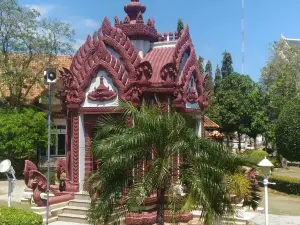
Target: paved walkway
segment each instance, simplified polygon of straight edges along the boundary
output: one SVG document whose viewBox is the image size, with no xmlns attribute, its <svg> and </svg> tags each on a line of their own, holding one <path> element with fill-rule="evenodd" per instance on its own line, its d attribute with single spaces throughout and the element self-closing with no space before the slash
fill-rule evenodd
<svg viewBox="0 0 300 225">
<path fill-rule="evenodd" d="M 300 216 L 292 216 L 274 215 L 269 215 L 269 224 L 272 225 L 300 225 Z M 251 222 L 255 223 L 257 225 L 265 225 L 265 216 L 264 214 L 260 214 L 251 219 Z"/>
<path fill-rule="evenodd" d="M 17 180 L 13 182 L 15 183 L 14 188 L 12 195 L 12 201 L 15 202 L 20 202 L 23 197 L 24 189 L 26 186 L 24 180 Z M 4 200 L 7 201 L 8 197 L 8 181 L 0 181 L 0 200 Z"/>
<path fill-rule="evenodd" d="M 86 224 L 82 224 L 70 222 L 56 221 L 57 222 L 49 223 L 51 225 L 84 225 Z M 88 225 L 87 223 L 86 225 Z"/>
</svg>

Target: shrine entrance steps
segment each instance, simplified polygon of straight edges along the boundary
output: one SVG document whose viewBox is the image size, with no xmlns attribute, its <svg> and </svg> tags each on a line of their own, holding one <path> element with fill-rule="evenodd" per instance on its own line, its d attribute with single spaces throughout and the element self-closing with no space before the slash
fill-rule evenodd
<svg viewBox="0 0 300 225">
<path fill-rule="evenodd" d="M 70 200 L 69 203 L 60 203 L 64 205 L 58 207 L 54 216 L 49 221 L 50 223 L 56 221 L 55 224 L 59 223 L 64 224 L 63 222 L 69 222 L 79 224 L 88 224 L 87 215 L 90 205 L 91 201 L 89 195 L 80 193 L 75 193 L 74 200 Z M 247 209 L 240 204 L 233 205 L 238 212 L 235 217 L 224 218 L 223 223 L 226 224 L 246 225 L 249 224 L 249 212 L 251 215 L 251 210 Z M 193 220 L 188 223 L 188 225 L 199 225 L 199 216 L 201 215 L 201 211 L 193 211 Z M 259 207 L 256 213 L 263 213 L 263 208 Z M 52 214 L 53 216 L 53 210 L 51 210 Z"/>
<path fill-rule="evenodd" d="M 58 214 L 57 219 L 58 221 L 67 222 L 72 222 L 82 224 L 88 224 L 87 216 L 86 216 L 90 206 L 91 201 L 89 195 L 80 193 L 75 193 L 74 198 L 75 196 L 74 200 L 70 200 L 68 205 L 63 208 L 62 213 Z"/>
</svg>

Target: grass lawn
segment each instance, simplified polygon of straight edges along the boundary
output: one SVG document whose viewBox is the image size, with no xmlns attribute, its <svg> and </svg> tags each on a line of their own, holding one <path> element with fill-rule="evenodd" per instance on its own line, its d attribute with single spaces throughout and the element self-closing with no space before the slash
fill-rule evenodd
<svg viewBox="0 0 300 225">
<path fill-rule="evenodd" d="M 284 176 L 288 177 L 299 178 L 300 180 L 300 168 L 298 167 L 288 167 L 288 169 L 278 168 L 275 169 L 272 173 L 272 174 L 280 176 Z"/>
<path fill-rule="evenodd" d="M 271 190 L 269 193 L 269 213 L 272 214 L 281 215 L 300 216 L 300 196 L 290 195 L 283 193 Z M 272 175 L 284 176 L 288 177 L 299 178 L 300 180 L 300 168 L 298 167 L 289 167 L 288 169 L 276 168 L 272 173 Z M 264 192 L 262 188 L 261 195 L 263 198 L 260 204 L 260 207 L 264 207 Z M 272 184 L 268 187 L 272 188 Z"/>
<path fill-rule="evenodd" d="M 31 208 L 33 205 L 28 204 L 24 203 L 20 204 L 22 203 L 16 202 L 11 202 L 11 206 L 17 208 L 27 210 L 31 210 Z M 7 201 L 0 200 L 0 206 L 6 206 L 8 205 Z"/>
<path fill-rule="evenodd" d="M 269 214 L 279 215 L 296 216 L 300 216 L 300 196 L 290 195 L 288 195 L 284 193 L 274 191 L 270 191 L 268 195 L 269 199 Z M 259 206 L 264 208 L 264 193 L 262 188 L 261 195 L 263 197 L 261 202 Z"/>
</svg>

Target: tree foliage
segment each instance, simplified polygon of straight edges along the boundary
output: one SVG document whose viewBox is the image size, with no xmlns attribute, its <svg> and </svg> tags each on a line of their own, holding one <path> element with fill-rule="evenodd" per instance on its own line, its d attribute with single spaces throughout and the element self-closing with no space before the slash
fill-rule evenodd
<svg viewBox="0 0 300 225">
<path fill-rule="evenodd" d="M 184 24 L 182 19 L 180 19 L 182 18 L 178 19 L 177 26 L 177 30 L 180 37 L 182 32 L 182 31 L 184 28 Z"/>
<path fill-rule="evenodd" d="M 299 148 L 300 144 L 300 119 L 299 115 L 300 111 L 300 98 L 298 95 L 286 103 L 281 112 L 276 124 L 275 134 L 276 136 L 276 144 L 278 153 L 287 159 L 293 161 L 300 161 L 300 152 Z"/>
<path fill-rule="evenodd" d="M 214 88 L 214 92 L 215 94 L 217 90 L 219 85 L 220 85 L 220 83 L 222 79 L 221 72 L 219 67 L 218 64 L 215 72 Z"/>
<path fill-rule="evenodd" d="M 283 105 L 293 97 L 299 92 L 300 70 L 300 48 L 297 46 L 290 46 L 284 41 L 273 43 L 271 50 L 271 55 L 267 63 L 263 69 L 261 74 L 260 81 L 262 89 L 265 94 L 267 98 L 267 112 L 269 117 L 271 121 L 275 121 L 278 117 L 281 111 Z"/>
<path fill-rule="evenodd" d="M 212 65 L 210 61 L 208 60 L 205 67 L 205 72 L 208 73 L 212 73 Z"/>
<path fill-rule="evenodd" d="M 212 65 L 210 61 L 209 60 L 206 64 L 205 68 L 205 72 L 207 75 L 207 83 L 206 81 L 205 87 L 206 91 L 212 91 L 213 93 L 214 89 L 214 84 L 212 74 Z"/>
<path fill-rule="evenodd" d="M 256 121 L 256 117 L 261 110 L 261 93 L 257 84 L 251 80 L 252 79 L 248 76 L 241 75 L 237 73 L 233 73 L 229 76 L 225 76 L 225 78 L 221 80 L 220 86 L 215 96 L 216 104 L 218 111 L 217 111 L 221 126 L 222 130 L 226 133 L 238 132 L 238 134 L 246 134 L 252 132 L 256 133 L 252 127 L 258 129 L 258 121 Z"/>
<path fill-rule="evenodd" d="M 35 150 L 45 150 L 47 143 L 47 121 L 44 113 L 30 108 L 26 108 L 18 110 L 2 108 L 0 111 L 0 159 L 2 160 L 7 158 L 13 161 L 14 164 L 17 164 L 25 159 L 33 157 L 35 154 Z"/>
<path fill-rule="evenodd" d="M 94 158 L 101 160 L 102 164 L 87 180 L 85 185 L 92 196 L 96 195 L 99 198 L 92 202 L 89 218 L 91 223 L 107 223 L 117 215 L 115 206 L 120 201 L 124 188 L 129 188 L 124 207 L 129 211 L 142 206 L 145 198 L 150 196 L 154 190 L 158 192 L 157 224 L 164 224 L 164 205 L 169 204 L 168 199 L 165 198 L 165 194 L 169 193 L 172 186 L 172 179 L 174 175 L 173 158 L 179 153 L 185 158 L 184 162 L 180 165 L 181 171 L 180 181 L 186 185 L 188 192 L 182 210 L 192 210 L 195 206 L 203 208 L 202 216 L 206 224 L 213 224 L 211 219 L 226 214 L 231 208 L 229 190 L 224 181 L 225 177 L 238 172 L 242 161 L 237 156 L 231 155 L 217 143 L 198 138 L 195 134 L 194 126 L 196 121 L 190 117 L 186 117 L 176 112 L 163 113 L 159 107 L 149 107 L 142 105 L 141 109 L 137 109 L 130 105 L 122 103 L 125 112 L 120 119 L 110 116 L 103 116 L 92 147 Z M 139 162 L 149 162 L 142 176 L 132 175 L 133 170 Z M 128 128 L 125 121 L 128 117 L 132 118 L 133 126 Z"/>
<path fill-rule="evenodd" d="M 204 65 L 203 67 L 204 58 L 200 56 L 199 55 L 198 60 L 199 68 L 202 74 L 203 72 L 204 74 Z"/>
<path fill-rule="evenodd" d="M 233 69 L 232 63 L 233 64 L 232 58 L 230 53 L 225 51 L 223 54 L 222 66 L 221 70 L 222 78 L 224 78 L 231 74 L 234 70 Z"/>
<path fill-rule="evenodd" d="M 74 32 L 71 28 L 69 24 L 55 20 L 40 19 L 40 14 L 36 10 L 18 5 L 17 0 L 2 0 L 0 3 L 0 74 L 1 96 L 2 100 L 12 107 L 19 107 L 25 102 L 31 89 L 36 85 L 42 85 L 43 71 L 45 67 L 57 66 L 55 61 L 57 54 L 67 55 L 72 53 L 72 47 L 71 43 Z"/>
</svg>

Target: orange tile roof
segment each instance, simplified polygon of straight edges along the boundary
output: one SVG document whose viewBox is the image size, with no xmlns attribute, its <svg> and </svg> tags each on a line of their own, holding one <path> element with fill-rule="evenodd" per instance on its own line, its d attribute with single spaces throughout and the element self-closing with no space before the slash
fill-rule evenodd
<svg viewBox="0 0 300 225">
<path fill-rule="evenodd" d="M 46 88 L 44 85 L 36 84 L 34 85 L 33 85 L 26 97 L 26 99 L 27 103 L 31 104 L 35 102 L 39 99 L 46 89 Z M 71 56 L 57 56 L 51 64 L 53 64 L 50 66 L 54 66 L 59 69 L 60 69 L 63 67 L 70 68 L 72 61 L 73 57 Z M 30 66 L 33 71 L 39 71 L 44 68 L 41 68 L 41 64 L 43 67 L 43 64 L 38 61 L 40 59 L 35 59 Z M 7 89 L 3 91 L 3 95 L 6 96 L 8 96 L 8 89 L 6 88 Z M 21 54 L 20 55 L 16 55 L 16 57 L 23 57 Z M 43 79 L 43 74 L 41 74 L 41 79 Z M 24 93 L 27 90 L 23 90 Z M 5 89 L 5 87 L 1 87 L 4 89 Z M 59 72 L 58 75 L 59 77 Z"/>
<path fill-rule="evenodd" d="M 219 129 L 220 127 L 218 124 L 211 120 L 206 116 L 204 116 L 204 128 L 207 129 Z"/>
<path fill-rule="evenodd" d="M 47 88 L 44 86 L 39 85 L 37 84 L 32 88 L 28 94 L 27 99 L 27 100 L 29 103 L 33 103 L 38 100 Z M 57 56 L 53 63 L 53 64 L 57 66 L 55 67 L 59 69 L 57 71 L 58 77 L 59 80 L 60 78 L 60 73 L 58 73 L 58 71 L 62 69 L 62 67 L 69 68 L 70 68 L 73 58 L 72 56 Z M 42 79 L 42 76 L 41 77 Z"/>
</svg>

